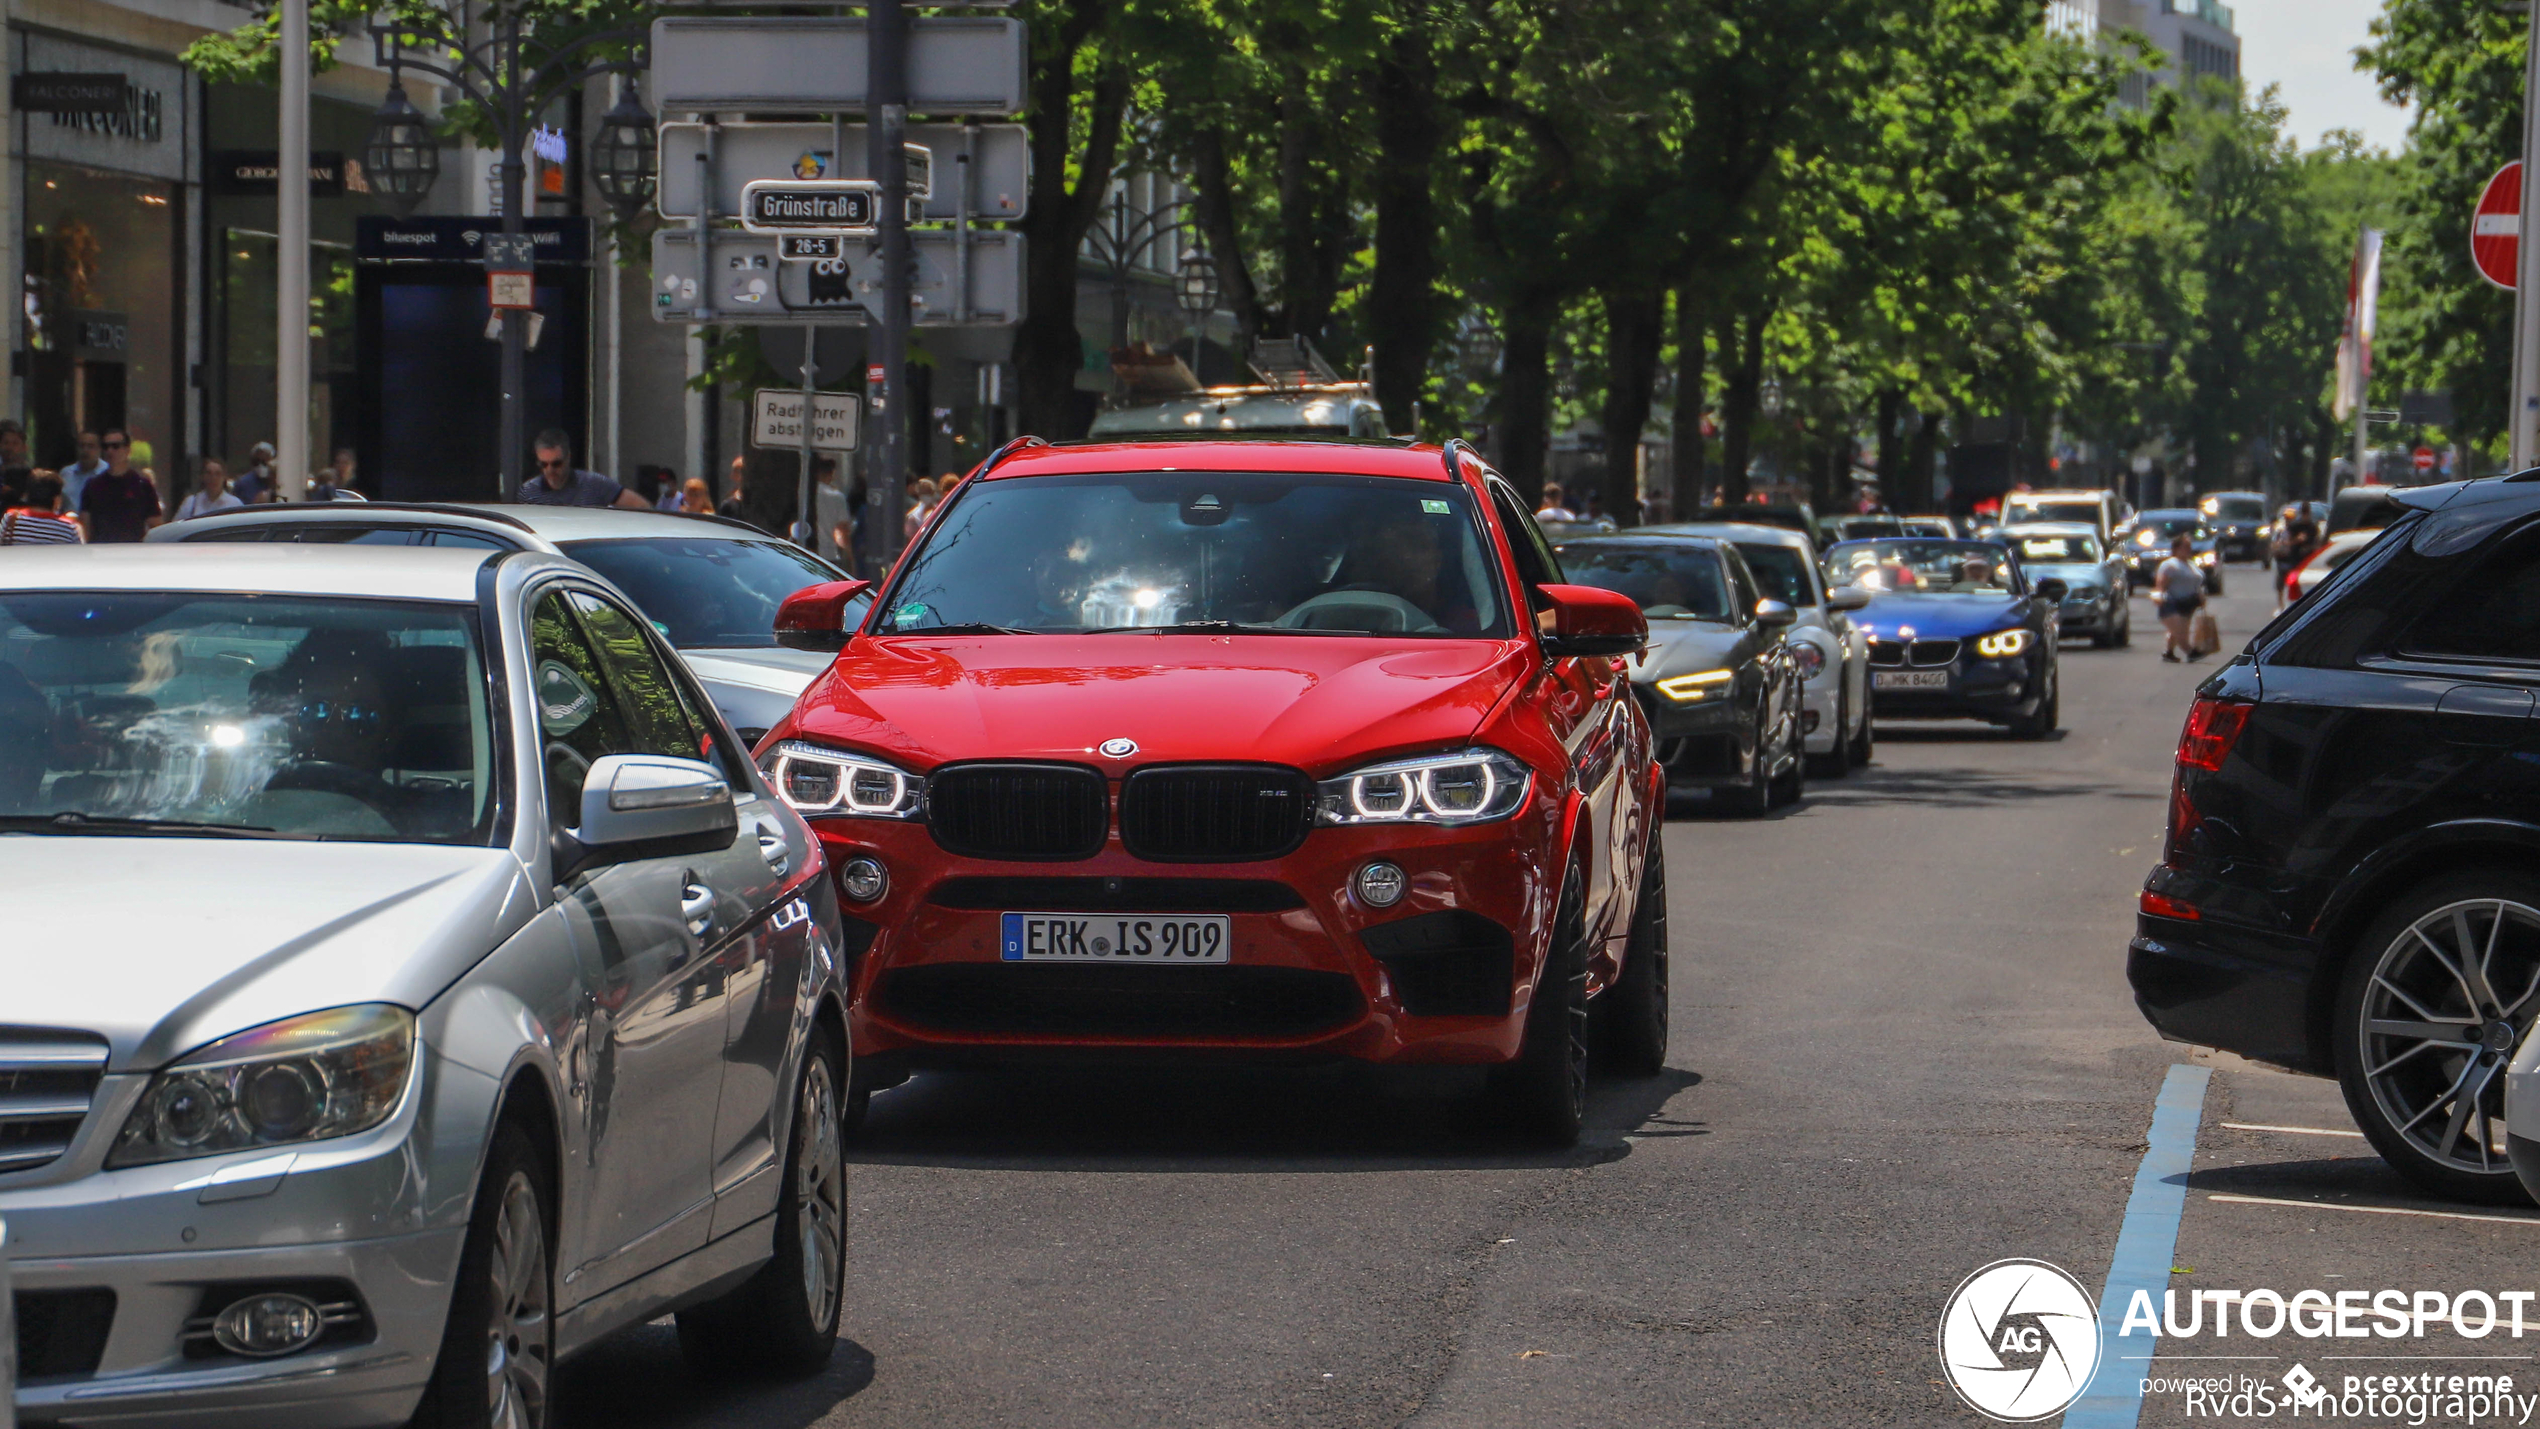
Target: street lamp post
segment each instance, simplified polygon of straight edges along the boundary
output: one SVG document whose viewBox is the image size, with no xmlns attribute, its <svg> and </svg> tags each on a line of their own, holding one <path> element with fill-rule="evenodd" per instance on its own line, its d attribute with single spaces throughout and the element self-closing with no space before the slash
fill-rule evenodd
<svg viewBox="0 0 2540 1429">
<path fill-rule="evenodd" d="M 1176 293 L 1180 306 L 1192 321 L 1192 373 L 1195 381 L 1204 389 L 1206 384 L 1200 377 L 1202 347 L 1207 316 L 1214 311 L 1220 299 L 1219 275 L 1215 262 L 1204 250 L 1184 254 L 1176 268 Z"/>
<path fill-rule="evenodd" d="M 309 430 L 310 386 L 308 337 L 310 282 L 309 92 L 310 74 L 308 0 L 281 0 L 279 19 L 281 58 L 277 180 L 277 248 L 276 463 L 282 500 L 303 500 L 310 471 Z"/>
<path fill-rule="evenodd" d="M 461 0 L 457 12 L 439 11 L 421 24 L 412 13 L 369 28 L 380 63 L 391 72 L 392 90 L 374 118 L 373 144 L 391 159 L 414 151 L 397 147 L 401 136 L 409 141 L 419 120 L 402 92 L 401 71 L 410 67 L 458 90 L 491 120 L 500 138 L 501 233 L 525 234 L 527 190 L 524 154 L 531 119 L 558 97 L 599 74 L 641 72 L 645 27 L 627 26 L 580 34 L 569 42 L 549 47 L 528 31 L 527 0 L 492 7 L 491 15 Z M 527 315 L 520 309 L 502 309 L 501 322 L 500 500 L 517 492 L 524 473 Z M 627 133 L 621 111 L 642 112 L 629 91 L 603 120 L 603 157 L 615 168 L 595 170 L 595 182 L 613 205 L 631 211 L 620 195 L 649 195 L 655 163 L 649 118 L 640 125 L 640 136 Z M 420 179 L 411 192 L 395 189 L 391 197 L 410 208 L 437 173 L 437 157 L 413 163 L 402 183 Z"/>
<path fill-rule="evenodd" d="M 1113 200 L 1107 220 L 1096 223 L 1088 233 L 1087 242 L 1096 261 L 1107 270 L 1111 279 L 1113 350 L 1124 348 L 1128 340 L 1128 298 L 1131 276 L 1141 258 L 1168 235 L 1196 232 L 1194 226 L 1164 210 L 1131 214 L 1122 198 Z M 1210 282 L 1214 283 L 1216 274 L 1214 260 L 1208 259 Z"/>
</svg>

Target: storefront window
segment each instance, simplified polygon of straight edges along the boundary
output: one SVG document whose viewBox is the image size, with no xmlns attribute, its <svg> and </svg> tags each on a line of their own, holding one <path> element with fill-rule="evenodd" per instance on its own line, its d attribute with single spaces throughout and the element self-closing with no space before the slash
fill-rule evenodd
<svg viewBox="0 0 2540 1429">
<path fill-rule="evenodd" d="M 134 434 L 136 464 L 154 465 L 164 484 L 180 463 L 178 307 L 176 276 L 181 264 L 177 186 L 31 160 L 26 165 L 25 305 L 30 363 L 26 392 L 31 444 L 36 461 L 52 467 L 75 460 L 77 432 L 121 425 Z"/>
<path fill-rule="evenodd" d="M 222 357 L 226 378 L 222 393 L 227 434 L 255 434 L 247 440 L 265 440 L 275 417 L 275 328 L 273 320 L 278 241 L 272 233 L 232 227 L 224 231 L 218 253 Z M 355 445 L 354 261 L 349 247 L 316 241 L 311 246 L 310 338 L 311 418 L 308 449 L 313 464 L 322 465 L 335 449 Z M 228 456 L 244 460 L 244 445 Z"/>
</svg>

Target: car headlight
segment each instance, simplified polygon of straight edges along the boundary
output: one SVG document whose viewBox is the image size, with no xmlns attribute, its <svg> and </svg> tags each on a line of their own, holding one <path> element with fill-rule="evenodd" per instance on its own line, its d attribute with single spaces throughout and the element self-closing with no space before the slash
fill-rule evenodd
<svg viewBox="0 0 2540 1429">
<path fill-rule="evenodd" d="M 1318 820 L 1325 825 L 1408 823 L 1463 825 L 1507 818 L 1523 804 L 1531 784 L 1532 769 L 1514 757 L 1496 749 L 1475 747 L 1449 753 L 1382 762 L 1324 782 L 1318 785 Z"/>
<path fill-rule="evenodd" d="M 2211 565 L 2215 563 L 2216 557 L 2213 551 L 2195 553 L 2193 557 L 2193 563 L 2201 565 Z"/>
<path fill-rule="evenodd" d="M 804 815 L 839 815 L 899 819 L 916 819 L 922 812 L 922 779 L 880 759 L 797 740 L 786 740 L 766 753 L 765 772 L 780 798 Z"/>
<path fill-rule="evenodd" d="M 1725 694 L 1735 672 L 1725 669 L 1713 669 L 1655 681 L 1654 688 L 1669 701 L 1685 704 L 1695 703 Z"/>
<path fill-rule="evenodd" d="M 1814 680 L 1821 674 L 1827 664 L 1824 652 L 1811 641 L 1792 641 L 1791 648 L 1802 681 Z"/>
<path fill-rule="evenodd" d="M 415 1019 L 405 1008 L 374 1004 L 332 1009 L 265 1025 L 220 1040 L 185 1056 L 154 1076 L 121 1130 L 106 1163 L 112 1169 L 346 1136 L 377 1126 L 394 1111 L 414 1057 Z"/>
<path fill-rule="evenodd" d="M 2032 632 L 2026 629 L 2010 629 L 1979 637 L 1975 643 L 1978 655 L 1990 658 L 2001 658 L 2019 655 L 2029 647 L 2033 638 Z"/>
<path fill-rule="evenodd" d="M 2143 530 L 2136 533 L 2135 540 L 2138 545 L 2149 547 L 2157 545 L 2159 538 L 2155 532 L 2148 530 Z"/>
</svg>

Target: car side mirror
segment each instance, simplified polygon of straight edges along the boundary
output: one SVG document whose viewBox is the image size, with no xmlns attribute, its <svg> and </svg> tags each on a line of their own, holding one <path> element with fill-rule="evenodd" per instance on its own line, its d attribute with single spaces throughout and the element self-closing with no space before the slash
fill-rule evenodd
<svg viewBox="0 0 2540 1429">
<path fill-rule="evenodd" d="M 2046 577 L 2037 582 L 2035 592 L 2037 596 L 2050 602 L 2060 604 L 2066 597 L 2069 591 L 2069 586 L 2064 580 L 2054 577 Z"/>
<path fill-rule="evenodd" d="M 1839 588 L 1830 592 L 1826 603 L 1829 610 L 1835 612 L 1850 612 L 1863 609 L 1870 605 L 1875 595 L 1868 589 L 1856 585 Z"/>
<path fill-rule="evenodd" d="M 1756 602 L 1753 613 L 1754 623 L 1760 628 L 1770 630 L 1785 629 L 1796 621 L 1796 609 L 1788 603 L 1771 599 L 1761 599 Z"/>
<path fill-rule="evenodd" d="M 703 853 L 729 848 L 739 830 L 732 788 L 720 768 L 705 762 L 667 756 L 618 754 L 602 756 L 585 770 L 578 827 L 556 832 L 553 843 L 554 880 L 560 883 L 589 868 L 638 859 Z"/>
<path fill-rule="evenodd" d="M 1554 658 L 1627 655 L 1644 649 L 1648 638 L 1647 620 L 1636 603 L 1621 593 L 1598 588 L 1561 584 L 1544 584 L 1534 590 L 1550 607 L 1539 614 L 1539 622 L 1549 626 L 1542 629 L 1541 642 L 1546 654 Z"/>
<path fill-rule="evenodd" d="M 842 649 L 851 632 L 846 626 L 845 611 L 856 599 L 872 589 L 872 583 L 861 579 L 821 583 L 798 590 L 783 600 L 772 624 L 776 643 L 786 648 L 832 653 Z"/>
</svg>

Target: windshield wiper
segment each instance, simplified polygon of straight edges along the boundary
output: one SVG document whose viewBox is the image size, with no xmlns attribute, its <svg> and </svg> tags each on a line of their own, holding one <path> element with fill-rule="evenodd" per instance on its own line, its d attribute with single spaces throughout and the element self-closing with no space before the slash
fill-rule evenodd
<svg viewBox="0 0 2540 1429">
<path fill-rule="evenodd" d="M 94 831 L 121 834 L 192 836 L 305 838 L 309 835 L 285 834 L 266 826 L 94 815 L 72 810 L 46 814 L 0 814 L 0 832 L 80 834 Z"/>
<path fill-rule="evenodd" d="M 1290 634 L 1316 632 L 1264 623 L 1227 620 L 1201 619 L 1161 625 L 1123 625 L 1089 628 L 1081 632 L 1085 634 L 1120 633 L 1193 633 L 1226 632 Z"/>
<path fill-rule="evenodd" d="M 986 622 L 962 622 L 910 629 L 894 630 L 887 633 L 897 636 L 951 634 L 977 634 L 1022 635 L 1028 632 Z"/>
</svg>

